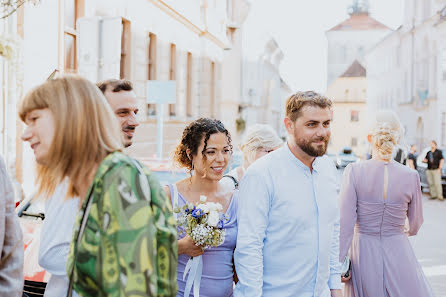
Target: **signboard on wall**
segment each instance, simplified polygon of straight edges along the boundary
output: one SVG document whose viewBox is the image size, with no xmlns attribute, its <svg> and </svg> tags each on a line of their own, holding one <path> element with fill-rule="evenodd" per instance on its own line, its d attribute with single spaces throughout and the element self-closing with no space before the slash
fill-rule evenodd
<svg viewBox="0 0 446 297">
<path fill-rule="evenodd" d="M 147 80 L 146 97 L 147 103 L 154 104 L 174 104 L 176 101 L 176 81 L 172 80 L 167 81 L 149 80 L 148 82 Z"/>
</svg>

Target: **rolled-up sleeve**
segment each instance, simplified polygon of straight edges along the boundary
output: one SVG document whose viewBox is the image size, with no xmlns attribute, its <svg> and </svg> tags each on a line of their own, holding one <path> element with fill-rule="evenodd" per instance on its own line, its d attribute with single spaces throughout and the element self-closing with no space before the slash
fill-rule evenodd
<svg viewBox="0 0 446 297">
<path fill-rule="evenodd" d="M 239 280 L 234 295 L 237 297 L 258 297 L 262 296 L 263 277 L 263 249 L 266 230 L 268 223 L 268 217 L 270 206 L 270 190 L 266 178 L 262 175 L 248 171 L 241 183 L 237 218 L 238 222 L 238 233 L 235 254 L 235 264 L 236 270 Z"/>
<path fill-rule="evenodd" d="M 21 230 L 15 210 L 13 189 L 7 173 L 3 159 L 0 156 L 0 206 L 1 210 L 0 213 L 5 216 L 0 216 L 0 235 L 3 237 L 0 242 L 1 255 L 0 264 L 0 296 L 21 296 L 22 294 L 24 278 L 23 277 L 23 267 L 24 249 Z"/>
</svg>

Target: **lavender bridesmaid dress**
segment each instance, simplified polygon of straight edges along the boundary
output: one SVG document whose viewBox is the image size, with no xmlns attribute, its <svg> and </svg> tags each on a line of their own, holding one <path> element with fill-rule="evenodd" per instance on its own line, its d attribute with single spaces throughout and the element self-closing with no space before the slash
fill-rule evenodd
<svg viewBox="0 0 446 297">
<path fill-rule="evenodd" d="M 237 198 L 235 193 L 232 198 L 229 206 L 226 212 L 229 220 L 224 227 L 226 233 L 225 242 L 220 246 L 207 249 L 202 256 L 203 262 L 203 268 L 202 277 L 200 285 L 200 297 L 233 297 L 233 255 L 236 243 L 237 233 L 237 220 L 236 216 L 237 210 Z M 187 255 L 183 254 L 178 257 L 177 279 L 178 285 L 178 292 L 177 297 L 183 297 L 186 282 L 183 279 L 183 275 L 186 264 L 190 257 Z M 178 191 L 178 206 L 185 206 L 186 200 Z M 175 194 L 174 185 L 169 185 L 172 201 Z M 190 297 L 193 297 L 193 290 L 191 290 Z"/>
<path fill-rule="evenodd" d="M 345 287 L 345 297 L 431 297 L 433 294 L 413 251 L 407 236 L 416 235 L 423 222 L 422 204 L 419 177 L 416 171 L 394 161 L 388 163 L 376 160 L 368 160 L 347 166 L 344 172 L 340 195 L 341 212 L 340 249 L 340 261 L 343 261 L 349 249 L 352 263 L 352 277 Z M 404 227 L 407 215 L 409 223 L 409 231 L 405 233 Z"/>
</svg>

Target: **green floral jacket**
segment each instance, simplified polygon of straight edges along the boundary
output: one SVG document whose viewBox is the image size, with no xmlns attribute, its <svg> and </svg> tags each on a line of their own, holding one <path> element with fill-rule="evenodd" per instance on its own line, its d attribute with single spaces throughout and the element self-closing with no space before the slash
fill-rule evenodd
<svg viewBox="0 0 446 297">
<path fill-rule="evenodd" d="M 150 171 L 129 157 L 118 151 L 107 156 L 100 165 L 88 194 L 77 217 L 67 265 L 68 276 L 73 278 L 73 289 L 81 296 L 176 296 L 177 290 L 176 274 L 177 264 L 177 233 L 171 207 L 162 188 Z M 77 240 L 90 193 L 91 197 L 90 210 L 83 235 Z"/>
</svg>

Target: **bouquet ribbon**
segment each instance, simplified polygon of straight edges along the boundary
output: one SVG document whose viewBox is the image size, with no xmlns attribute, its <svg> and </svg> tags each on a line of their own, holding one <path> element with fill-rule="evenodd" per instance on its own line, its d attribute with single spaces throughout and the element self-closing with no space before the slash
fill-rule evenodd
<svg viewBox="0 0 446 297">
<path fill-rule="evenodd" d="M 192 286 L 193 284 L 194 288 L 194 297 L 199 297 L 199 293 L 201 278 L 202 276 L 203 262 L 201 254 L 200 256 L 190 258 L 187 263 L 183 274 L 183 282 L 185 279 L 187 274 L 189 273 L 189 275 L 188 275 L 184 292 L 184 297 L 189 297 Z"/>
</svg>

